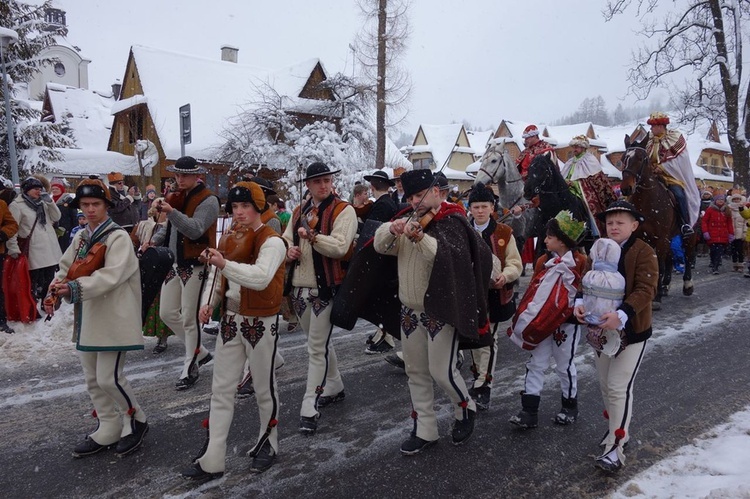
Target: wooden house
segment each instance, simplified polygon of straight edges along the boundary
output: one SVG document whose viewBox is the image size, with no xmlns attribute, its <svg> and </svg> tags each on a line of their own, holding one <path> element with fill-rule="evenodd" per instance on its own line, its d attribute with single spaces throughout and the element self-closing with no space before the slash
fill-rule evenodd
<svg viewBox="0 0 750 499">
<path fill-rule="evenodd" d="M 132 157 L 137 140 L 144 139 L 153 143 L 158 157 L 150 182 L 157 185 L 163 178 L 173 176 L 165 169 L 181 156 L 181 127 L 178 108 L 186 104 L 191 105 L 191 143 L 185 146 L 185 154 L 194 157 L 209 170 L 205 180 L 209 187 L 223 197 L 232 181 L 228 176 L 230 164 L 213 162 L 223 141 L 221 136 L 227 121 L 236 116 L 242 106 L 248 105 L 253 89 L 260 86 L 270 86 L 283 100 L 285 109 L 303 125 L 320 119 L 321 101 L 329 103 L 336 99 L 331 90 L 318 85 L 328 77 L 319 59 L 311 59 L 292 66 L 272 71 L 236 63 L 236 48 L 223 47 L 222 59 L 209 59 L 135 45 L 130 49 L 118 101 L 111 107 L 114 120 L 108 144 L 109 149 Z M 325 114 L 324 118 L 335 122 L 335 116 Z"/>
</svg>

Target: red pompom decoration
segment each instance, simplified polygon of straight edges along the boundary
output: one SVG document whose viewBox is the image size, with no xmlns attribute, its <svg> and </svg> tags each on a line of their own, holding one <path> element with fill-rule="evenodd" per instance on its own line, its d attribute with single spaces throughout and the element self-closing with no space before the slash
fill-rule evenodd
<svg viewBox="0 0 750 499">
<path fill-rule="evenodd" d="M 268 424 L 269 428 L 273 428 L 277 426 L 278 424 L 278 420 L 275 419 L 271 419 Z"/>
<path fill-rule="evenodd" d="M 200 352 L 200 348 L 196 348 L 194 352 L 194 355 L 198 355 Z"/>
<path fill-rule="evenodd" d="M 459 405 L 460 407 L 464 409 L 467 408 L 468 404 L 468 401 L 465 400 L 459 403 Z"/>
<path fill-rule="evenodd" d="M 617 440 L 620 440 L 624 438 L 626 434 L 625 430 L 622 428 L 617 428 L 619 429 L 615 430 L 615 436 Z"/>
<path fill-rule="evenodd" d="M 412 411 L 411 414 L 411 418 L 415 420 L 416 420 L 418 416 L 416 411 Z"/>
<path fill-rule="evenodd" d="M 603 415 L 604 419 L 609 420 L 609 415 L 606 409 L 603 411 Z"/>
<path fill-rule="evenodd" d="M 98 418 L 97 411 L 95 410 L 93 410 L 91 414 L 93 418 Z"/>
<path fill-rule="evenodd" d="M 130 407 L 127 412 L 127 415 L 131 417 L 133 416 L 136 411 L 136 408 L 132 407 Z"/>
<path fill-rule="evenodd" d="M 209 419 L 207 418 L 205 419 L 203 419 L 201 425 L 203 428 L 208 429 L 209 427 Z"/>
</svg>

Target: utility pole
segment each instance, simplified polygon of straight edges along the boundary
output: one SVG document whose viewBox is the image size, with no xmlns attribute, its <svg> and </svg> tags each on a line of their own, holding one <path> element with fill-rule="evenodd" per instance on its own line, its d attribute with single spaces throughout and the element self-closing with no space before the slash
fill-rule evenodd
<svg viewBox="0 0 750 499">
<path fill-rule="evenodd" d="M 385 166 L 386 120 L 386 56 L 387 38 L 386 34 L 387 22 L 387 0 L 378 0 L 377 68 L 376 105 L 376 156 L 375 167 L 381 169 Z"/>
</svg>

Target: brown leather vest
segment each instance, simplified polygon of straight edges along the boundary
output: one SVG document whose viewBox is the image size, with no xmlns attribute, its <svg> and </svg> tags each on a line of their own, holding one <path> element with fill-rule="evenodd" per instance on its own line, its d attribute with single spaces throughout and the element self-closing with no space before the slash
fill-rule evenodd
<svg viewBox="0 0 750 499">
<path fill-rule="evenodd" d="M 238 313 L 244 316 L 259 317 L 275 316 L 279 312 L 281 304 L 284 284 L 285 265 L 280 265 L 268 286 L 264 289 L 259 291 L 240 287 L 240 303 L 230 303 L 225 297 L 223 301 L 222 314 L 227 311 Z M 233 244 L 234 248 L 227 256 L 230 260 L 240 263 L 249 264 L 255 264 L 262 246 L 270 237 L 280 237 L 275 231 L 264 224 L 257 232 L 250 229 L 242 231 L 231 231 L 223 235 L 219 245 L 219 249 L 230 247 L 230 238 L 234 238 Z M 221 285 L 221 296 L 225 295 L 227 283 L 226 278 L 222 276 Z M 240 238 L 236 237 L 241 234 Z"/>
<path fill-rule="evenodd" d="M 216 220 L 197 240 L 190 240 L 178 231 L 177 248 L 177 252 L 176 259 L 178 264 L 190 264 L 195 265 L 199 264 L 198 258 L 203 251 L 208 247 L 215 247 L 216 243 Z M 187 194 L 182 212 L 189 217 L 193 216 L 198 206 L 205 200 L 214 195 L 210 190 L 203 185 L 199 184 Z"/>
</svg>

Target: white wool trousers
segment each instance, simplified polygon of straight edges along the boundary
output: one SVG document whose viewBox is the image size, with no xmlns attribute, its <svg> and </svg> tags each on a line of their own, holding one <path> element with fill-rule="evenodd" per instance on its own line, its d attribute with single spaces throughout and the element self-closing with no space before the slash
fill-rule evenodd
<svg viewBox="0 0 750 499">
<path fill-rule="evenodd" d="M 474 389 L 484 386 L 492 387 L 492 380 L 496 366 L 498 349 L 498 337 L 497 332 L 500 323 L 491 323 L 490 326 L 493 337 L 493 343 L 489 346 L 471 350 L 473 365 L 475 370 L 476 378 L 473 384 Z"/>
<path fill-rule="evenodd" d="M 79 356 L 83 369 L 87 389 L 98 418 L 98 428 L 89 436 L 99 445 L 111 445 L 133 432 L 132 419 L 142 422 L 146 422 L 146 416 L 139 405 L 127 378 L 123 374 L 126 353 L 122 351 L 105 351 L 97 352 L 79 351 Z"/>
<path fill-rule="evenodd" d="M 634 382 L 645 353 L 647 341 L 629 345 L 613 358 L 602 354 L 594 356 L 599 378 L 599 382 L 605 407 L 608 417 L 608 431 L 601 443 L 604 447 L 603 456 L 616 449 L 621 463 L 626 462 L 622 447 L 630 438 L 629 426 L 632 418 L 633 394 Z M 624 438 L 617 441 L 616 432 L 619 428 L 625 431 Z"/>
<path fill-rule="evenodd" d="M 233 418 L 237 387 L 242 378 L 245 362 L 248 360 L 259 413 L 260 431 L 253 452 L 257 452 L 267 440 L 278 453 L 278 433 L 277 426 L 280 406 L 275 371 L 275 361 L 278 338 L 277 316 L 261 317 L 250 317 L 229 313 L 222 318 L 220 331 L 216 342 L 209 421 L 209 442 L 205 452 L 197 461 L 204 471 L 212 473 L 224 472 L 227 443 L 227 438 Z"/>
<path fill-rule="evenodd" d="M 293 306 L 301 325 L 307 336 L 308 354 L 309 358 L 307 384 L 300 411 L 300 417 L 313 417 L 318 414 L 317 401 L 320 396 L 333 396 L 344 390 L 344 385 L 338 368 L 337 357 L 331 340 L 332 326 L 330 319 L 332 307 L 332 300 L 321 300 L 318 296 L 318 290 L 310 288 L 294 288 L 292 298 Z"/>
<path fill-rule="evenodd" d="M 416 436 L 424 440 L 433 441 L 439 438 L 437 418 L 434 406 L 434 397 L 433 380 L 445 391 L 452 403 L 456 420 L 461 420 L 468 416 L 467 410 L 476 411 L 476 405 L 469 395 L 466 385 L 456 366 L 458 355 L 458 337 L 454 327 L 428 317 L 425 312 L 401 306 L 401 324 L 403 356 L 415 419 Z"/>
<path fill-rule="evenodd" d="M 180 379 L 188 377 L 192 365 L 205 357 L 209 352 L 201 343 L 200 332 L 198 322 L 198 311 L 203 290 L 206 285 L 208 271 L 207 273 L 204 266 L 194 266 L 180 267 L 174 266 L 165 279 L 161 289 L 160 302 L 160 319 L 183 341 L 185 348 L 185 357 Z"/>
<path fill-rule="evenodd" d="M 581 330 L 579 325 L 566 323 L 557 328 L 554 333 L 539 343 L 535 349 L 531 351 L 530 357 L 526 364 L 525 393 L 529 395 L 540 395 L 544 384 L 545 373 L 554 359 L 555 365 L 555 371 L 559 378 L 562 395 L 566 398 L 575 398 L 577 394 L 577 371 L 574 360 L 578 345 Z"/>
</svg>

